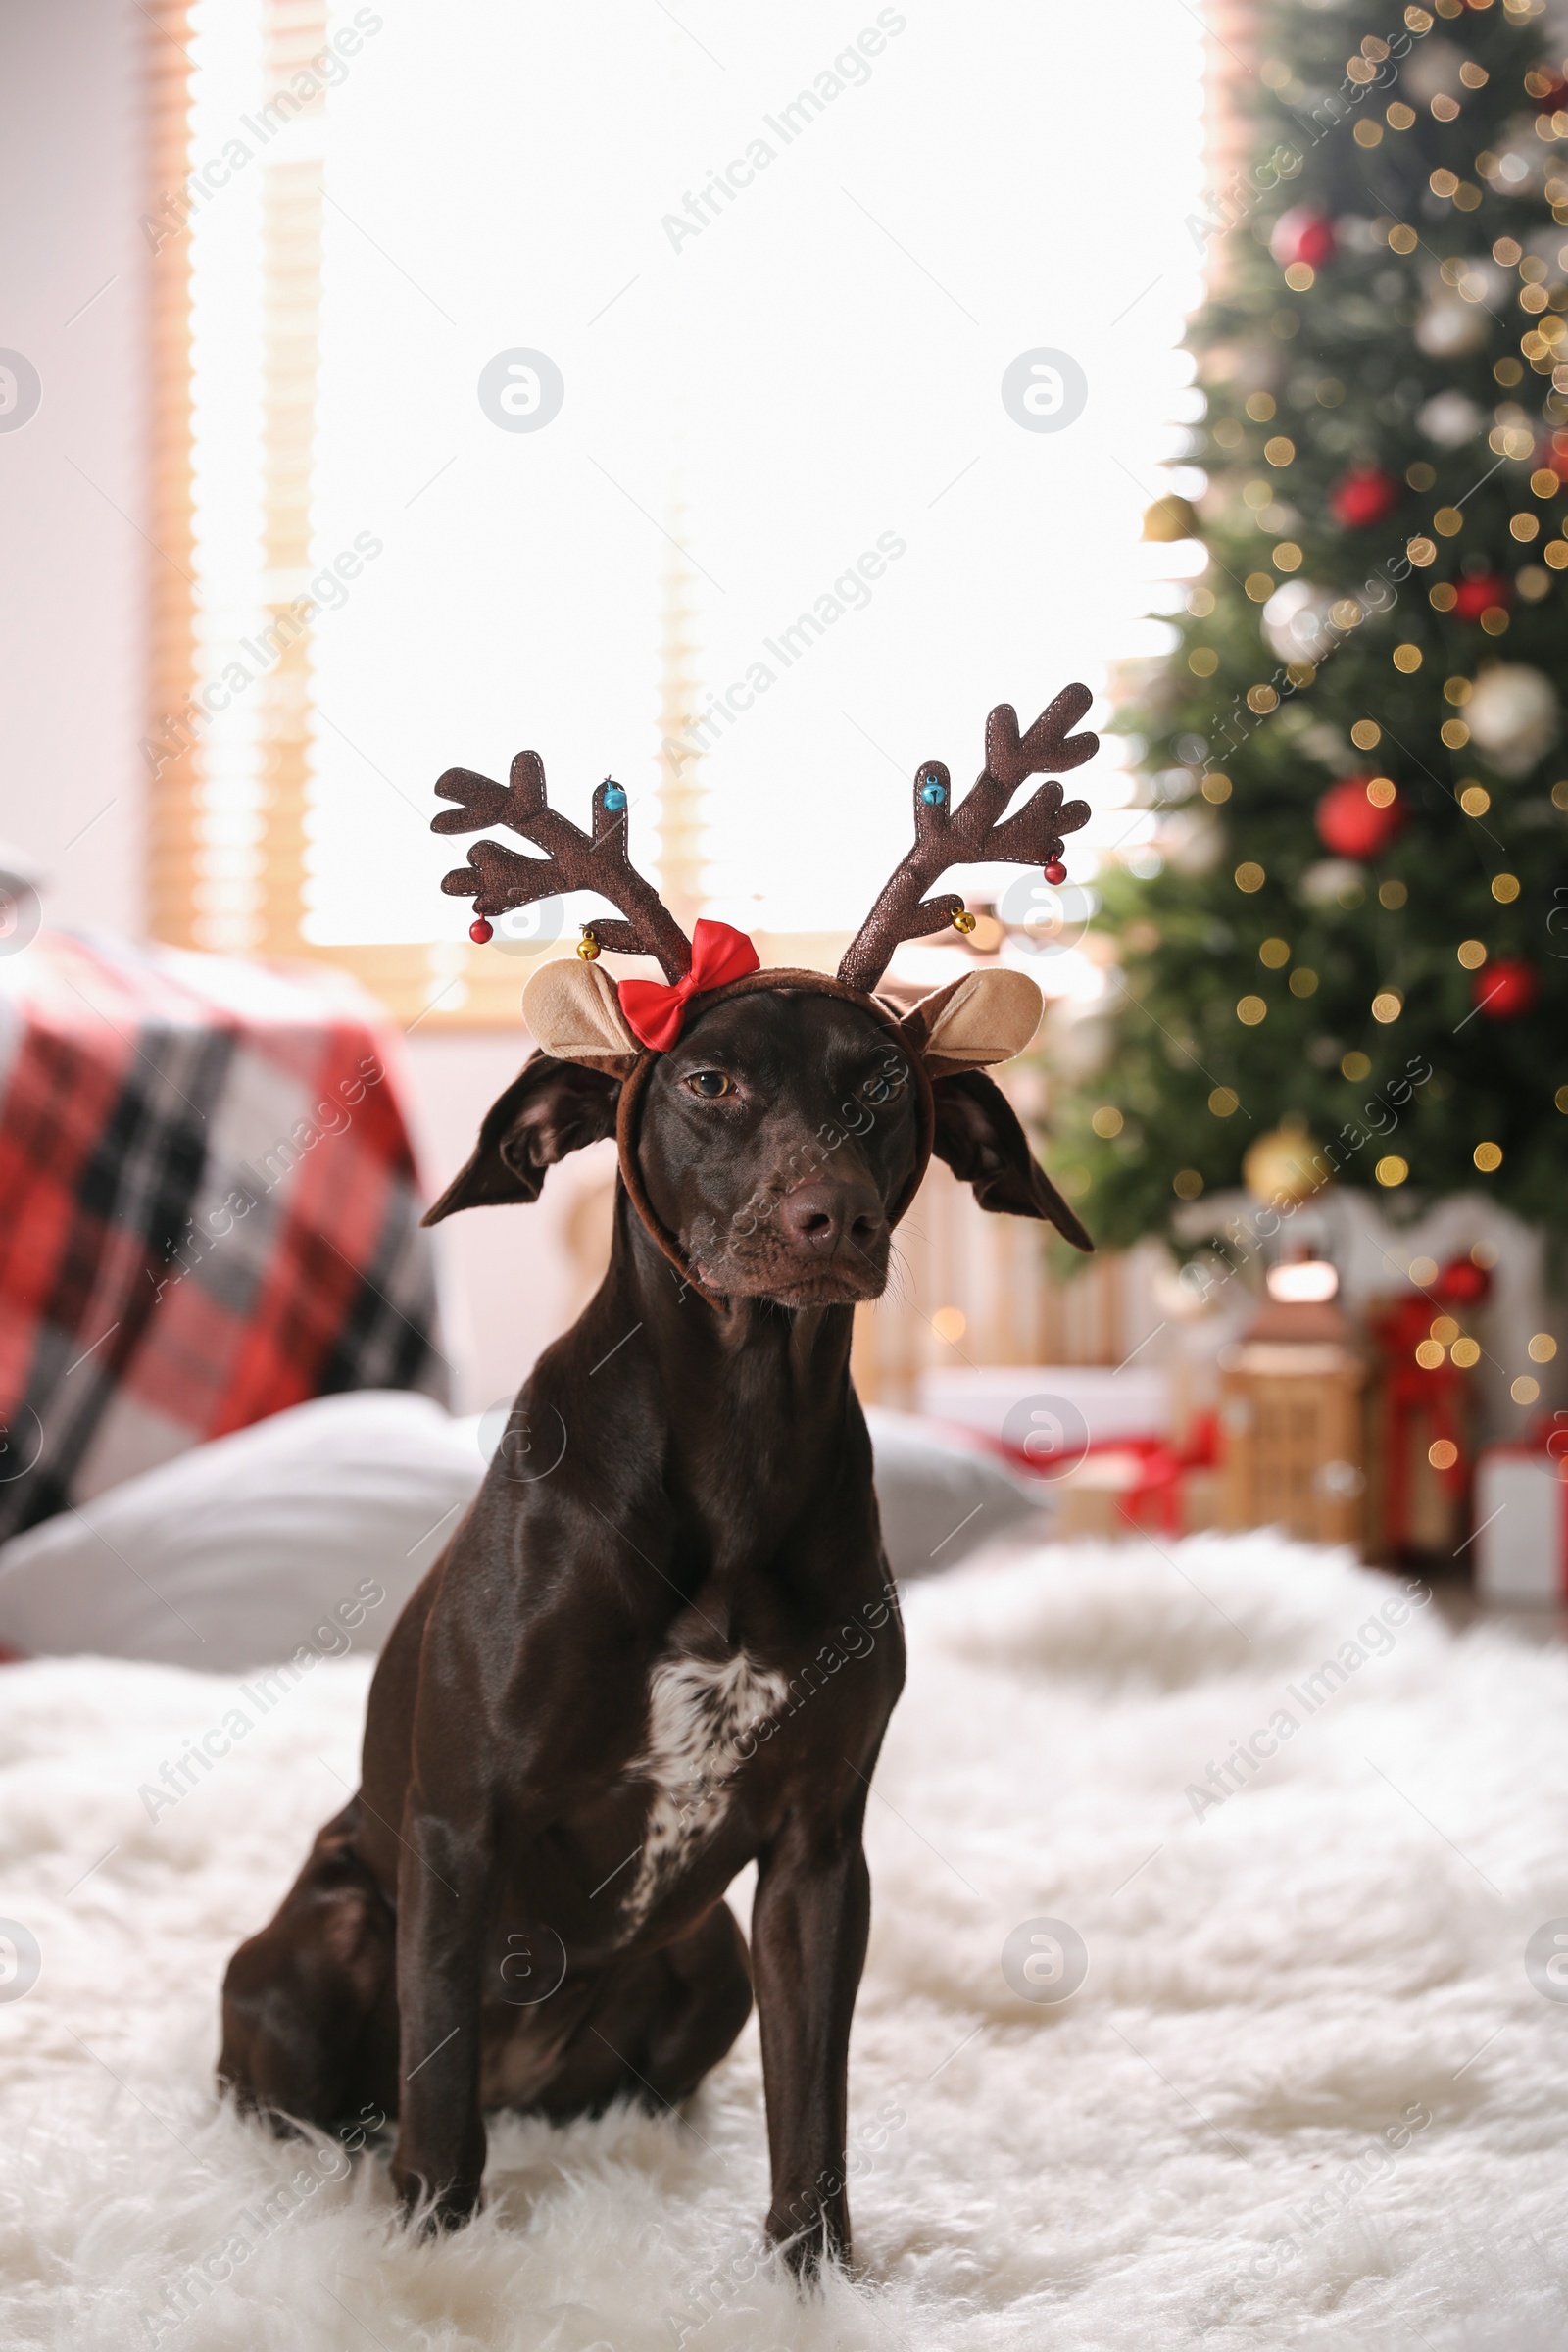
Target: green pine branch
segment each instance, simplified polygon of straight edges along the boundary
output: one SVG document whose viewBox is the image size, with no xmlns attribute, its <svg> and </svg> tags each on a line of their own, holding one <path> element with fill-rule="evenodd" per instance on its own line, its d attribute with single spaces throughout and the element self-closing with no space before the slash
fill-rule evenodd
<svg viewBox="0 0 1568 2352">
<path fill-rule="evenodd" d="M 1109 870 L 1098 922 L 1116 937 L 1121 971 L 1108 1007 L 1096 1007 L 1102 1076 L 1060 1083 L 1054 1160 L 1102 1243 L 1167 1230 L 1181 1200 L 1239 1184 L 1250 1145 L 1285 1124 L 1331 1150 L 1339 1183 L 1365 1185 L 1395 1207 L 1478 1188 L 1542 1226 L 1568 1222 L 1568 93 L 1537 5 L 1334 10 L 1263 0 L 1253 174 L 1208 200 L 1194 221 L 1212 258 L 1214 291 L 1189 331 L 1207 407 L 1192 453 L 1208 477 L 1192 514 L 1164 524 L 1201 537 L 1209 562 L 1174 620 L 1175 643 L 1122 714 L 1155 816 L 1154 871 Z M 1337 858 L 1317 829 L 1323 795 L 1348 775 L 1391 779 L 1405 822 L 1374 855 Z M 1496 726 L 1520 681 L 1548 680 L 1558 714 L 1545 739 L 1509 747 Z M 1285 215 L 1332 223 L 1334 251 L 1303 270 L 1270 248 Z M 1391 1109 L 1390 1089 L 1418 1068 L 1430 1073 Z"/>
</svg>

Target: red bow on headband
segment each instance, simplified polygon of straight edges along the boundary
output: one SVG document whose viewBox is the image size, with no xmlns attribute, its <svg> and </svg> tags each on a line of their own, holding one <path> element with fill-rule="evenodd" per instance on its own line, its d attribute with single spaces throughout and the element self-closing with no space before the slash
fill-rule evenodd
<svg viewBox="0 0 1568 2352">
<path fill-rule="evenodd" d="M 690 998 L 739 979 L 760 968 L 760 959 L 750 938 L 724 922 L 700 917 L 693 928 L 691 967 L 674 985 L 636 979 L 620 980 L 617 991 L 621 1008 L 633 1033 L 650 1051 L 668 1052 L 680 1035 Z"/>
</svg>

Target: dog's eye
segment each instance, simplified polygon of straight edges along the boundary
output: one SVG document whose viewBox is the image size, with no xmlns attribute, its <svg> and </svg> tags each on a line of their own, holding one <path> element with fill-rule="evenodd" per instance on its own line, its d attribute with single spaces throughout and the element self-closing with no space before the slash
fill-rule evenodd
<svg viewBox="0 0 1568 2352">
<path fill-rule="evenodd" d="M 865 1101 L 878 1104 L 893 1101 L 902 1091 L 908 1074 L 907 1064 L 896 1054 L 887 1057 L 877 1070 L 862 1082 L 859 1091 Z"/>
<path fill-rule="evenodd" d="M 689 1075 L 685 1081 L 687 1088 L 704 1099 L 715 1099 L 733 1092 L 732 1083 L 728 1076 L 715 1070 L 702 1070 Z"/>
</svg>

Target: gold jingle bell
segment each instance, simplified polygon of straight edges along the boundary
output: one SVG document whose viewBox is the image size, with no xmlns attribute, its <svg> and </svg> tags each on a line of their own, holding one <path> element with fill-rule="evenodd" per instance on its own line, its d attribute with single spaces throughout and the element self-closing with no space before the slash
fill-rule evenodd
<svg viewBox="0 0 1568 2352">
<path fill-rule="evenodd" d="M 576 949 L 576 956 L 587 962 L 599 957 L 601 951 L 600 945 L 592 930 L 584 928 Z"/>
<path fill-rule="evenodd" d="M 977 916 L 966 908 L 961 908 L 952 916 L 953 928 L 964 935 L 972 934 L 977 926 Z"/>
</svg>

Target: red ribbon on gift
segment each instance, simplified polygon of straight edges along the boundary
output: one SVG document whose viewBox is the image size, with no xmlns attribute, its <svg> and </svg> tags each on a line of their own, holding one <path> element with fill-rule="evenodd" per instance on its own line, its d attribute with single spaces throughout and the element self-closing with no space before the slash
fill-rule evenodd
<svg viewBox="0 0 1568 2352">
<path fill-rule="evenodd" d="M 759 970 L 761 960 L 750 938 L 726 923 L 700 917 L 693 928 L 691 969 L 673 985 L 637 979 L 620 980 L 617 990 L 620 1005 L 630 1028 L 644 1046 L 657 1053 L 668 1052 L 680 1035 L 689 1000 Z"/>
<path fill-rule="evenodd" d="M 1160 1438 L 1137 1435 L 1092 1443 L 1086 1447 L 1082 1460 L 1105 1455 L 1130 1457 L 1136 1466 L 1136 1475 L 1116 1500 L 1116 1512 L 1126 1523 L 1141 1528 L 1156 1523 L 1173 1539 L 1190 1532 L 1185 1519 L 1187 1475 L 1195 1470 L 1213 1470 L 1219 1461 L 1217 1413 L 1210 1411 L 1196 1415 L 1181 1446 Z M 1076 1465 L 1073 1453 L 1038 1456 L 999 1439 L 994 1447 L 1029 1478 L 1059 1477 Z M 967 1427 L 963 1434 L 972 1441 L 977 1433 Z"/>
</svg>

